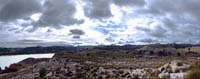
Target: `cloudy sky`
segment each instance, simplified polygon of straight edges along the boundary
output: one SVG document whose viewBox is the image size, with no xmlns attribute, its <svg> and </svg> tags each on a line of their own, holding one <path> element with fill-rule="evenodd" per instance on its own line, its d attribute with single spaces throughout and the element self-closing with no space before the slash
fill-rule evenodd
<svg viewBox="0 0 200 79">
<path fill-rule="evenodd" d="M 200 44 L 200 0 L 0 0 L 0 47 L 21 47 L 36 46 L 69 45 L 105 45 L 116 44 L 120 45 L 129 44 L 141 44 L 164 43 L 181 43 Z"/>
</svg>

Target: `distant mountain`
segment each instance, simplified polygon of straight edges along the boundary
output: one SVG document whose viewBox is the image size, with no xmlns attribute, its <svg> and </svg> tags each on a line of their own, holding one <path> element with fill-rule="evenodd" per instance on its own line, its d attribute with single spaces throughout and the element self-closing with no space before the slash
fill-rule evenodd
<svg viewBox="0 0 200 79">
<path fill-rule="evenodd" d="M 72 51 L 77 50 L 77 47 L 69 46 L 56 46 L 46 47 L 36 46 L 38 47 L 34 47 L 20 48 L 0 48 L 0 55 L 7 55 L 22 54 L 32 54 L 47 53 L 54 53 L 62 51 Z"/>
<path fill-rule="evenodd" d="M 55 53 L 65 51 L 75 51 L 80 50 L 97 49 L 104 50 L 121 51 L 121 50 L 128 51 L 143 50 L 148 51 L 148 50 L 152 51 L 150 50 L 156 51 L 154 50 L 158 51 L 158 49 L 160 50 L 164 48 L 166 51 L 171 52 L 177 52 L 176 48 L 177 49 L 191 47 L 195 47 L 200 46 L 200 45 L 183 44 L 178 44 L 172 43 L 174 44 L 158 44 L 142 45 L 125 45 L 121 46 L 115 45 L 108 45 L 92 46 L 87 45 L 85 46 L 75 46 L 77 47 L 71 46 L 55 46 L 45 47 L 39 46 L 35 47 L 19 48 L 0 48 L 0 55 L 7 55 L 24 54 L 31 54 L 48 53 Z"/>
</svg>

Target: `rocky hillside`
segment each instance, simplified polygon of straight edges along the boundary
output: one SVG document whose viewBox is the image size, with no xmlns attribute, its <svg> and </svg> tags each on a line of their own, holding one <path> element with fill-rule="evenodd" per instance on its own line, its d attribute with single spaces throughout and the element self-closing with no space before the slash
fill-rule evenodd
<svg viewBox="0 0 200 79">
<path fill-rule="evenodd" d="M 200 75 L 200 63 L 199 53 L 195 54 L 190 52 L 195 49 L 193 47 L 188 51 L 183 51 L 189 47 L 183 48 L 174 48 L 171 46 L 149 45 L 151 46 L 143 46 L 136 49 L 130 50 L 125 50 L 125 48 L 116 50 L 109 50 L 102 48 L 98 48 L 82 50 L 71 51 L 71 52 L 67 51 L 57 52 L 53 58 L 45 60 L 39 59 L 37 60 L 29 58 L 19 63 L 17 63 L 17 70 L 9 73 L 0 73 L 0 79 L 192 79 L 193 75 L 197 74 Z M 14 65 L 7 69 L 13 69 L 16 65 Z M 193 79 L 200 79 L 200 76 L 195 77 L 197 77 Z M 18 64 L 25 64 L 25 66 L 23 65 L 18 66 Z"/>
<path fill-rule="evenodd" d="M 54 58 L 46 62 L 41 62 L 39 63 L 22 70 L 19 71 L 15 73 L 12 73 L 0 76 L 1 79 L 39 79 L 41 78 L 40 73 L 41 75 L 40 71 L 43 67 L 45 70 L 45 74 L 44 78 L 47 79 L 83 79 L 81 78 L 88 79 L 141 79 L 146 78 L 151 79 L 154 77 L 160 78 L 163 77 L 167 76 L 168 77 L 171 79 L 183 79 L 184 77 L 184 75 L 189 67 L 189 65 L 185 64 L 177 65 L 177 62 L 175 61 L 170 63 L 166 63 L 166 64 L 160 67 L 156 68 L 130 68 L 118 68 L 112 67 L 108 68 L 108 67 L 102 65 L 102 66 L 94 64 L 94 62 L 90 62 L 90 61 L 83 62 L 79 60 L 70 59 L 66 58 L 62 58 L 56 59 L 58 58 Z"/>
</svg>

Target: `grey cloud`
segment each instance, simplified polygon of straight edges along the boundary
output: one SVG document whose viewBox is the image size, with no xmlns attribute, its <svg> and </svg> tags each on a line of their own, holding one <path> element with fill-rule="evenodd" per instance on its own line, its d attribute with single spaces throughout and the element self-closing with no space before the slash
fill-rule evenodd
<svg viewBox="0 0 200 79">
<path fill-rule="evenodd" d="M 200 1 L 198 0 L 174 0 L 176 1 L 172 0 L 164 0 L 166 1 L 160 0 L 152 0 L 152 2 L 151 0 L 147 6 L 147 8 L 143 8 L 143 9 L 141 8 L 137 10 L 138 14 L 143 13 L 145 14 L 158 15 L 162 16 L 167 17 L 166 15 L 170 15 L 173 20 L 173 21 L 180 20 L 189 19 L 188 16 L 198 20 L 200 20 L 200 15 L 199 17 L 200 11 L 197 9 L 200 9 L 200 4 L 199 6 Z M 188 6 L 189 5 L 191 6 Z"/>
<path fill-rule="evenodd" d="M 28 17 L 32 14 L 36 12 L 39 12 L 41 8 L 41 6 L 39 2 L 35 0 L 8 0 L 7 2 L 3 2 L 5 3 L 4 6 L 3 5 L 0 11 L 0 20 L 3 21 L 12 21 L 14 20 Z"/>
<path fill-rule="evenodd" d="M 27 43 L 33 43 L 37 42 L 38 43 L 43 42 L 43 40 L 33 40 L 29 39 L 25 39 L 23 40 L 18 40 L 18 42 Z"/>
<path fill-rule="evenodd" d="M 147 6 L 147 8 L 141 9 L 138 10 L 139 13 L 149 14 L 156 15 L 164 15 L 171 12 L 181 12 L 179 10 L 181 9 L 176 5 L 179 5 L 180 0 L 172 1 L 174 0 L 164 0 L 166 1 L 160 0 L 152 0 L 152 2 L 151 0 Z"/>
<path fill-rule="evenodd" d="M 123 6 L 144 6 L 145 5 L 145 1 L 143 0 L 114 0 L 114 2 L 116 5 Z"/>
<path fill-rule="evenodd" d="M 168 29 L 174 31 L 176 31 L 178 26 L 175 21 L 172 21 L 172 19 L 166 18 L 165 18 L 161 20 L 163 24 L 163 26 L 164 26 Z"/>
<path fill-rule="evenodd" d="M 84 22 L 83 20 L 78 20 L 73 17 L 76 11 L 76 7 L 74 3 L 73 3 L 69 0 L 50 0 L 46 1 L 46 2 L 43 7 L 43 12 L 41 13 L 43 13 L 40 19 L 37 23 L 34 23 L 38 26 L 52 26 L 57 27 L 61 25 L 67 25 L 67 26 L 69 25 L 80 24 Z"/>
<path fill-rule="evenodd" d="M 109 36 L 109 37 L 106 38 L 105 41 L 110 42 L 115 42 L 115 39 Z"/>
<path fill-rule="evenodd" d="M 160 0 L 151 0 L 153 1 L 149 1 L 149 3 L 146 8 L 141 9 L 143 8 L 141 8 L 136 11 L 140 14 L 146 14 L 155 15 L 164 16 L 169 15 L 173 16 L 174 19 L 178 19 L 179 17 L 179 19 L 185 17 L 185 15 L 194 16 L 194 18 L 200 18 L 200 16 L 198 15 L 200 12 L 198 9 L 200 8 L 200 5 L 198 4 L 200 1 L 198 0 L 174 0 L 176 1 L 172 0 L 164 0 L 166 1 Z M 189 5 L 191 6 L 188 6 Z"/>
<path fill-rule="evenodd" d="M 80 29 L 71 29 L 70 32 L 72 35 L 84 35 L 86 33 Z"/>
<path fill-rule="evenodd" d="M 105 18 L 109 18 L 113 16 L 110 9 L 110 2 L 112 1 L 108 0 L 88 0 L 86 1 L 87 5 L 85 6 L 84 7 L 84 12 L 86 16 L 92 19 L 100 19 L 100 20 Z"/>
<path fill-rule="evenodd" d="M 161 29 L 160 27 L 156 27 L 155 29 L 142 28 L 138 28 L 136 29 L 144 31 L 147 35 L 154 37 L 161 38 L 165 38 L 162 40 L 170 40 L 171 42 L 174 41 L 184 42 L 185 41 L 181 39 L 191 39 L 192 41 L 196 41 L 200 40 L 196 38 L 198 38 L 200 34 L 199 29 L 200 29 L 199 25 L 200 27 L 199 21 L 200 23 L 200 15 L 199 17 L 200 11 L 199 12 L 200 6 L 199 4 L 200 2 L 199 0 L 159 0 L 158 0 L 151 0 L 153 1 L 149 1 L 148 5 L 146 5 L 146 8 L 139 8 L 139 9 L 135 11 L 138 15 L 143 15 L 152 17 L 155 19 L 159 20 L 159 26 L 161 26 Z"/>
<path fill-rule="evenodd" d="M 150 35 L 155 37 L 160 38 L 166 37 L 166 31 L 167 33 L 166 29 L 163 28 L 159 26 L 157 28 L 149 33 Z"/>
<path fill-rule="evenodd" d="M 144 0 L 85 0 L 82 2 L 86 2 L 86 6 L 83 6 L 85 16 L 93 20 L 105 20 L 114 16 L 111 12 L 110 7 L 111 4 L 115 4 L 119 7 L 125 7 L 134 8 L 133 14 L 129 14 L 125 12 L 122 19 L 127 19 L 124 17 L 133 17 L 133 19 L 137 19 L 138 16 L 144 18 L 148 20 L 152 20 L 152 23 L 159 24 L 153 28 L 149 28 L 149 26 L 143 27 L 136 27 L 136 30 L 141 30 L 144 34 L 143 33 L 136 35 L 140 42 L 144 42 L 148 43 L 155 42 L 172 42 L 188 42 L 184 39 L 191 40 L 190 42 L 200 42 L 200 9 L 199 0 L 150 0 L 152 1 Z M 73 0 L 46 0 L 45 4 L 41 6 L 36 0 L 0 0 L 0 21 L 5 24 L 1 24 L 1 26 L 6 26 L 6 21 L 7 23 L 11 22 L 17 19 L 23 19 L 29 22 L 30 18 L 26 19 L 33 13 L 38 12 L 42 14 L 39 21 L 32 21 L 32 24 L 28 22 L 26 25 L 24 22 L 23 28 L 27 28 L 24 26 L 36 26 L 32 28 L 20 30 L 21 38 L 28 38 L 28 33 L 26 37 L 23 31 L 33 32 L 39 28 L 44 27 L 50 27 L 59 28 L 63 26 L 76 25 L 80 24 L 84 22 L 84 20 L 76 20 L 73 16 L 76 12 L 76 6 L 73 2 Z M 12 29 L 5 27 L 0 27 L 1 30 L 12 31 L 10 34 L 4 33 L 0 31 L 0 36 L 2 37 L 1 41 L 5 41 L 9 39 L 12 40 L 17 40 L 12 38 L 18 38 L 18 36 L 12 33 L 19 30 Z M 72 35 L 72 38 L 77 39 L 81 38 L 81 35 L 83 35 L 86 33 L 80 29 L 70 29 L 70 35 Z M 20 43 L 13 42 L 14 45 L 21 44 L 28 45 L 32 44 L 35 45 L 43 42 L 41 41 L 16 41 Z M 120 40 L 119 42 L 125 44 L 130 44 L 132 39 L 124 38 L 124 40 Z M 114 37 L 113 38 L 109 38 L 103 39 L 107 42 L 118 42 Z M 38 34 L 34 36 L 37 37 L 42 35 Z M 16 22 L 17 26 L 21 24 Z M 149 39 L 140 39 L 142 38 L 151 38 Z M 47 32 L 51 32 L 51 30 L 47 30 Z M 11 45 L 13 43 L 7 43 Z M 7 27 L 12 27 L 11 25 Z M 47 33 L 47 35 L 49 34 L 51 33 Z M 136 42 L 138 41 L 133 41 Z"/>
<path fill-rule="evenodd" d="M 38 28 L 39 27 L 33 27 L 26 30 L 26 31 L 31 33 L 36 31 Z"/>
<path fill-rule="evenodd" d="M 0 0 L 0 11 L 2 7 L 7 4 L 7 2 L 11 1 L 9 0 Z"/>
<path fill-rule="evenodd" d="M 167 37 L 166 34 L 167 30 L 160 26 L 158 26 L 154 29 L 152 29 L 141 27 L 136 27 L 136 29 L 144 32 L 148 35 L 152 37 L 160 38 L 164 38 Z"/>
<path fill-rule="evenodd" d="M 19 29 L 17 28 L 12 28 L 8 29 L 8 31 L 17 31 Z"/>
<path fill-rule="evenodd" d="M 75 39 L 79 39 L 81 37 L 76 35 L 72 37 Z"/>
<path fill-rule="evenodd" d="M 157 43 L 159 41 L 157 40 L 153 40 L 155 39 L 146 38 L 148 39 L 144 39 L 138 40 L 138 42 L 147 43 Z"/>
<path fill-rule="evenodd" d="M 5 42 L 0 42 L 0 47 L 17 48 L 15 47 L 20 48 L 28 47 L 43 46 L 64 46 L 68 45 L 62 42 L 46 42 L 42 40 L 33 40 L 29 39 L 31 40 L 23 39 L 25 40 L 21 39 L 23 40 L 19 40 L 7 42 L 3 41 Z"/>
<path fill-rule="evenodd" d="M 139 6 L 143 6 L 145 5 L 145 1 L 143 0 L 86 0 L 87 5 L 85 6 L 84 7 L 84 12 L 86 16 L 92 19 L 102 20 L 103 19 L 109 18 L 113 16 L 110 9 L 111 9 L 110 6 L 111 4 L 115 4 L 119 6 L 128 6 L 132 7 Z"/>
<path fill-rule="evenodd" d="M 48 34 L 49 33 L 53 31 L 50 29 L 47 30 Z"/>
<path fill-rule="evenodd" d="M 137 30 L 140 30 L 146 32 L 151 32 L 151 30 L 147 28 L 141 27 L 136 27 Z"/>
</svg>

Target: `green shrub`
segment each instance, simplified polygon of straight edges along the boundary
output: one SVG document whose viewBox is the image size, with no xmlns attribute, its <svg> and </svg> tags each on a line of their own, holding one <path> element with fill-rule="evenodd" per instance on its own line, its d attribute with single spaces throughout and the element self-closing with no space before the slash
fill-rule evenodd
<svg viewBox="0 0 200 79">
<path fill-rule="evenodd" d="M 160 79 L 170 79 L 170 75 L 164 75 L 160 77 L 162 78 Z"/>
<path fill-rule="evenodd" d="M 161 73 L 157 70 L 155 71 L 149 74 L 151 75 L 150 76 L 149 75 L 150 79 L 159 79 L 159 73 Z"/>
<path fill-rule="evenodd" d="M 110 73 L 107 71 L 105 71 L 106 76 L 108 74 Z"/>
<path fill-rule="evenodd" d="M 90 56 L 90 53 L 87 53 L 86 56 Z"/>
<path fill-rule="evenodd" d="M 112 74 L 108 74 L 106 77 L 106 79 L 116 79 L 116 75 Z"/>
<path fill-rule="evenodd" d="M 180 54 L 178 51 L 177 56 L 181 56 L 181 52 Z"/>
<path fill-rule="evenodd" d="M 56 68 L 56 74 L 59 74 L 61 70 L 61 68 Z"/>
<path fill-rule="evenodd" d="M 97 76 L 99 75 L 95 72 L 94 71 L 93 76 Z"/>
<path fill-rule="evenodd" d="M 129 75 L 129 72 L 126 72 L 125 75 Z"/>
<path fill-rule="evenodd" d="M 150 52 L 150 55 L 153 55 L 154 53 L 154 51 L 152 49 Z"/>
<path fill-rule="evenodd" d="M 103 77 L 101 76 L 99 76 L 98 79 L 103 79 Z"/>
<path fill-rule="evenodd" d="M 187 73 L 184 77 L 184 79 L 200 79 L 200 70 L 194 69 L 196 70 L 193 70 Z"/>
<path fill-rule="evenodd" d="M 75 74 L 76 78 L 80 78 L 84 75 L 82 73 L 78 72 Z"/>
<path fill-rule="evenodd" d="M 123 70 L 119 70 L 119 73 L 122 74 L 125 72 Z"/>
<path fill-rule="evenodd" d="M 41 68 L 40 71 L 40 78 L 44 78 L 46 75 L 46 69 L 45 68 Z"/>
<path fill-rule="evenodd" d="M 165 70 L 165 68 L 163 66 L 161 69 L 161 72 Z"/>
<path fill-rule="evenodd" d="M 176 68 L 174 72 L 174 73 L 178 73 L 181 72 L 181 68 Z"/>
<path fill-rule="evenodd" d="M 133 79 L 140 79 L 139 76 L 140 75 L 135 75 L 134 74 Z"/>
<path fill-rule="evenodd" d="M 91 70 L 90 69 L 90 65 L 89 67 L 88 65 L 83 68 L 87 71 Z"/>
</svg>

